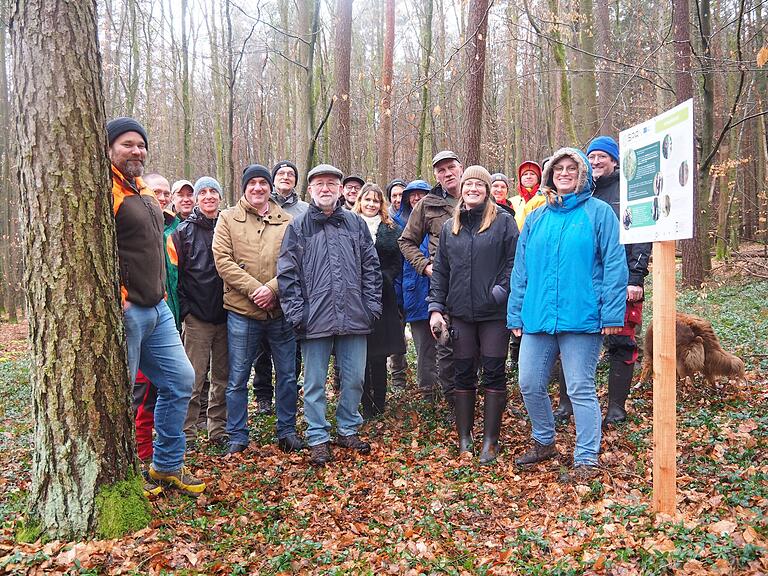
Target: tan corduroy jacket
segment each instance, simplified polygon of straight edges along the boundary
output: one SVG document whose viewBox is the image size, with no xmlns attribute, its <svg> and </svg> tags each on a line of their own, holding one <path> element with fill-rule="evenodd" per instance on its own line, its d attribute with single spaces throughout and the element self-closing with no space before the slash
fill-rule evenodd
<svg viewBox="0 0 768 576">
<path fill-rule="evenodd" d="M 243 195 L 236 205 L 221 212 L 215 231 L 212 246 L 216 268 L 224 283 L 224 308 L 253 319 L 262 320 L 279 317 L 282 313 L 279 302 L 270 310 L 265 310 L 259 307 L 250 300 L 249 294 L 264 285 L 268 286 L 277 296 L 278 290 L 276 275 L 276 266 L 284 234 L 292 217 L 270 199 L 268 213 L 262 217 L 247 201 Z"/>
</svg>

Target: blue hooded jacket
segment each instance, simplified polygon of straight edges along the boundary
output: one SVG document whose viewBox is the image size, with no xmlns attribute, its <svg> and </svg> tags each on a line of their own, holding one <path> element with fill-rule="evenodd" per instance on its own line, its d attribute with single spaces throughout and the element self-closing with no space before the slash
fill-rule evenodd
<svg viewBox="0 0 768 576">
<path fill-rule="evenodd" d="M 427 299 L 430 287 L 430 281 L 429 277 L 419 274 L 408 261 L 404 258 L 402 280 L 395 287 L 398 297 L 398 301 L 404 311 L 405 322 L 421 321 L 429 318 Z M 420 190 L 428 194 L 432 187 L 424 180 L 416 180 L 409 183 L 404 190 L 399 211 L 394 216 L 395 222 L 404 228 L 412 211 L 409 200 L 410 194 L 415 190 Z M 426 235 L 420 246 L 420 250 L 425 257 L 429 258 L 429 235 Z"/>
<path fill-rule="evenodd" d="M 591 166 L 582 152 L 572 148 L 564 148 L 555 153 L 544 170 L 542 181 L 545 187 L 554 190 L 552 168 L 556 162 L 565 157 L 571 157 L 579 166 L 577 192 L 559 197 L 530 214 L 526 220 L 518 242 L 510 289 L 507 312 L 507 326 L 511 329 L 522 328 L 525 333 L 599 333 L 603 327 L 622 327 L 624 322 L 628 274 L 624 250 L 619 241 L 619 222 L 612 208 L 604 202 L 591 197 L 594 188 Z"/>
</svg>

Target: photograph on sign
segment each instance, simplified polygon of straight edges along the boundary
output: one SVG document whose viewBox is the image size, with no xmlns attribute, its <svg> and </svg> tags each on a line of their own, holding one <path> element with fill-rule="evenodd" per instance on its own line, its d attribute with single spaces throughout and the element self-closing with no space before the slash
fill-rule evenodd
<svg viewBox="0 0 768 576">
<path fill-rule="evenodd" d="M 620 237 L 622 244 L 684 239 L 693 237 L 693 179 L 690 174 L 693 164 L 694 129 L 692 100 L 688 100 L 664 113 L 620 133 L 620 208 L 621 220 Z"/>
</svg>

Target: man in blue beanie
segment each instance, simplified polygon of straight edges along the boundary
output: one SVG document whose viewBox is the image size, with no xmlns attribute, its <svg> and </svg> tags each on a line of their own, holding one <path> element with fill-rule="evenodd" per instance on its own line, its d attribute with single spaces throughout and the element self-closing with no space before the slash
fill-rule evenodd
<svg viewBox="0 0 768 576">
<path fill-rule="evenodd" d="M 619 334 L 606 336 L 604 342 L 610 364 L 608 382 L 608 405 L 603 425 L 618 423 L 626 419 L 625 403 L 628 396 L 638 352 L 635 334 L 642 321 L 642 302 L 644 298 L 644 279 L 648 273 L 648 264 L 652 245 L 647 243 L 625 245 L 626 258 L 629 271 L 625 320 L 624 326 Z M 587 156 L 592 168 L 595 181 L 595 190 L 593 196 L 610 204 L 619 219 L 619 149 L 615 140 L 609 136 L 600 136 L 591 141 L 587 149 Z M 567 420 L 572 414 L 571 402 L 567 395 L 564 378 L 561 373 L 560 394 L 560 404 L 554 414 L 556 419 Z"/>
</svg>

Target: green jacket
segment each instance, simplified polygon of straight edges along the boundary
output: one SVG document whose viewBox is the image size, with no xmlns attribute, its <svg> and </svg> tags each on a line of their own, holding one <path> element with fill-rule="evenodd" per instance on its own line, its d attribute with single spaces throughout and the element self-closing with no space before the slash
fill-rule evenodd
<svg viewBox="0 0 768 576">
<path fill-rule="evenodd" d="M 178 296 L 178 259 L 175 247 L 170 237 L 181 222 L 179 217 L 168 211 L 164 211 L 163 214 L 165 223 L 163 236 L 165 247 L 166 285 L 166 302 L 174 317 L 177 329 L 181 334 L 181 329 L 180 306 Z"/>
</svg>

